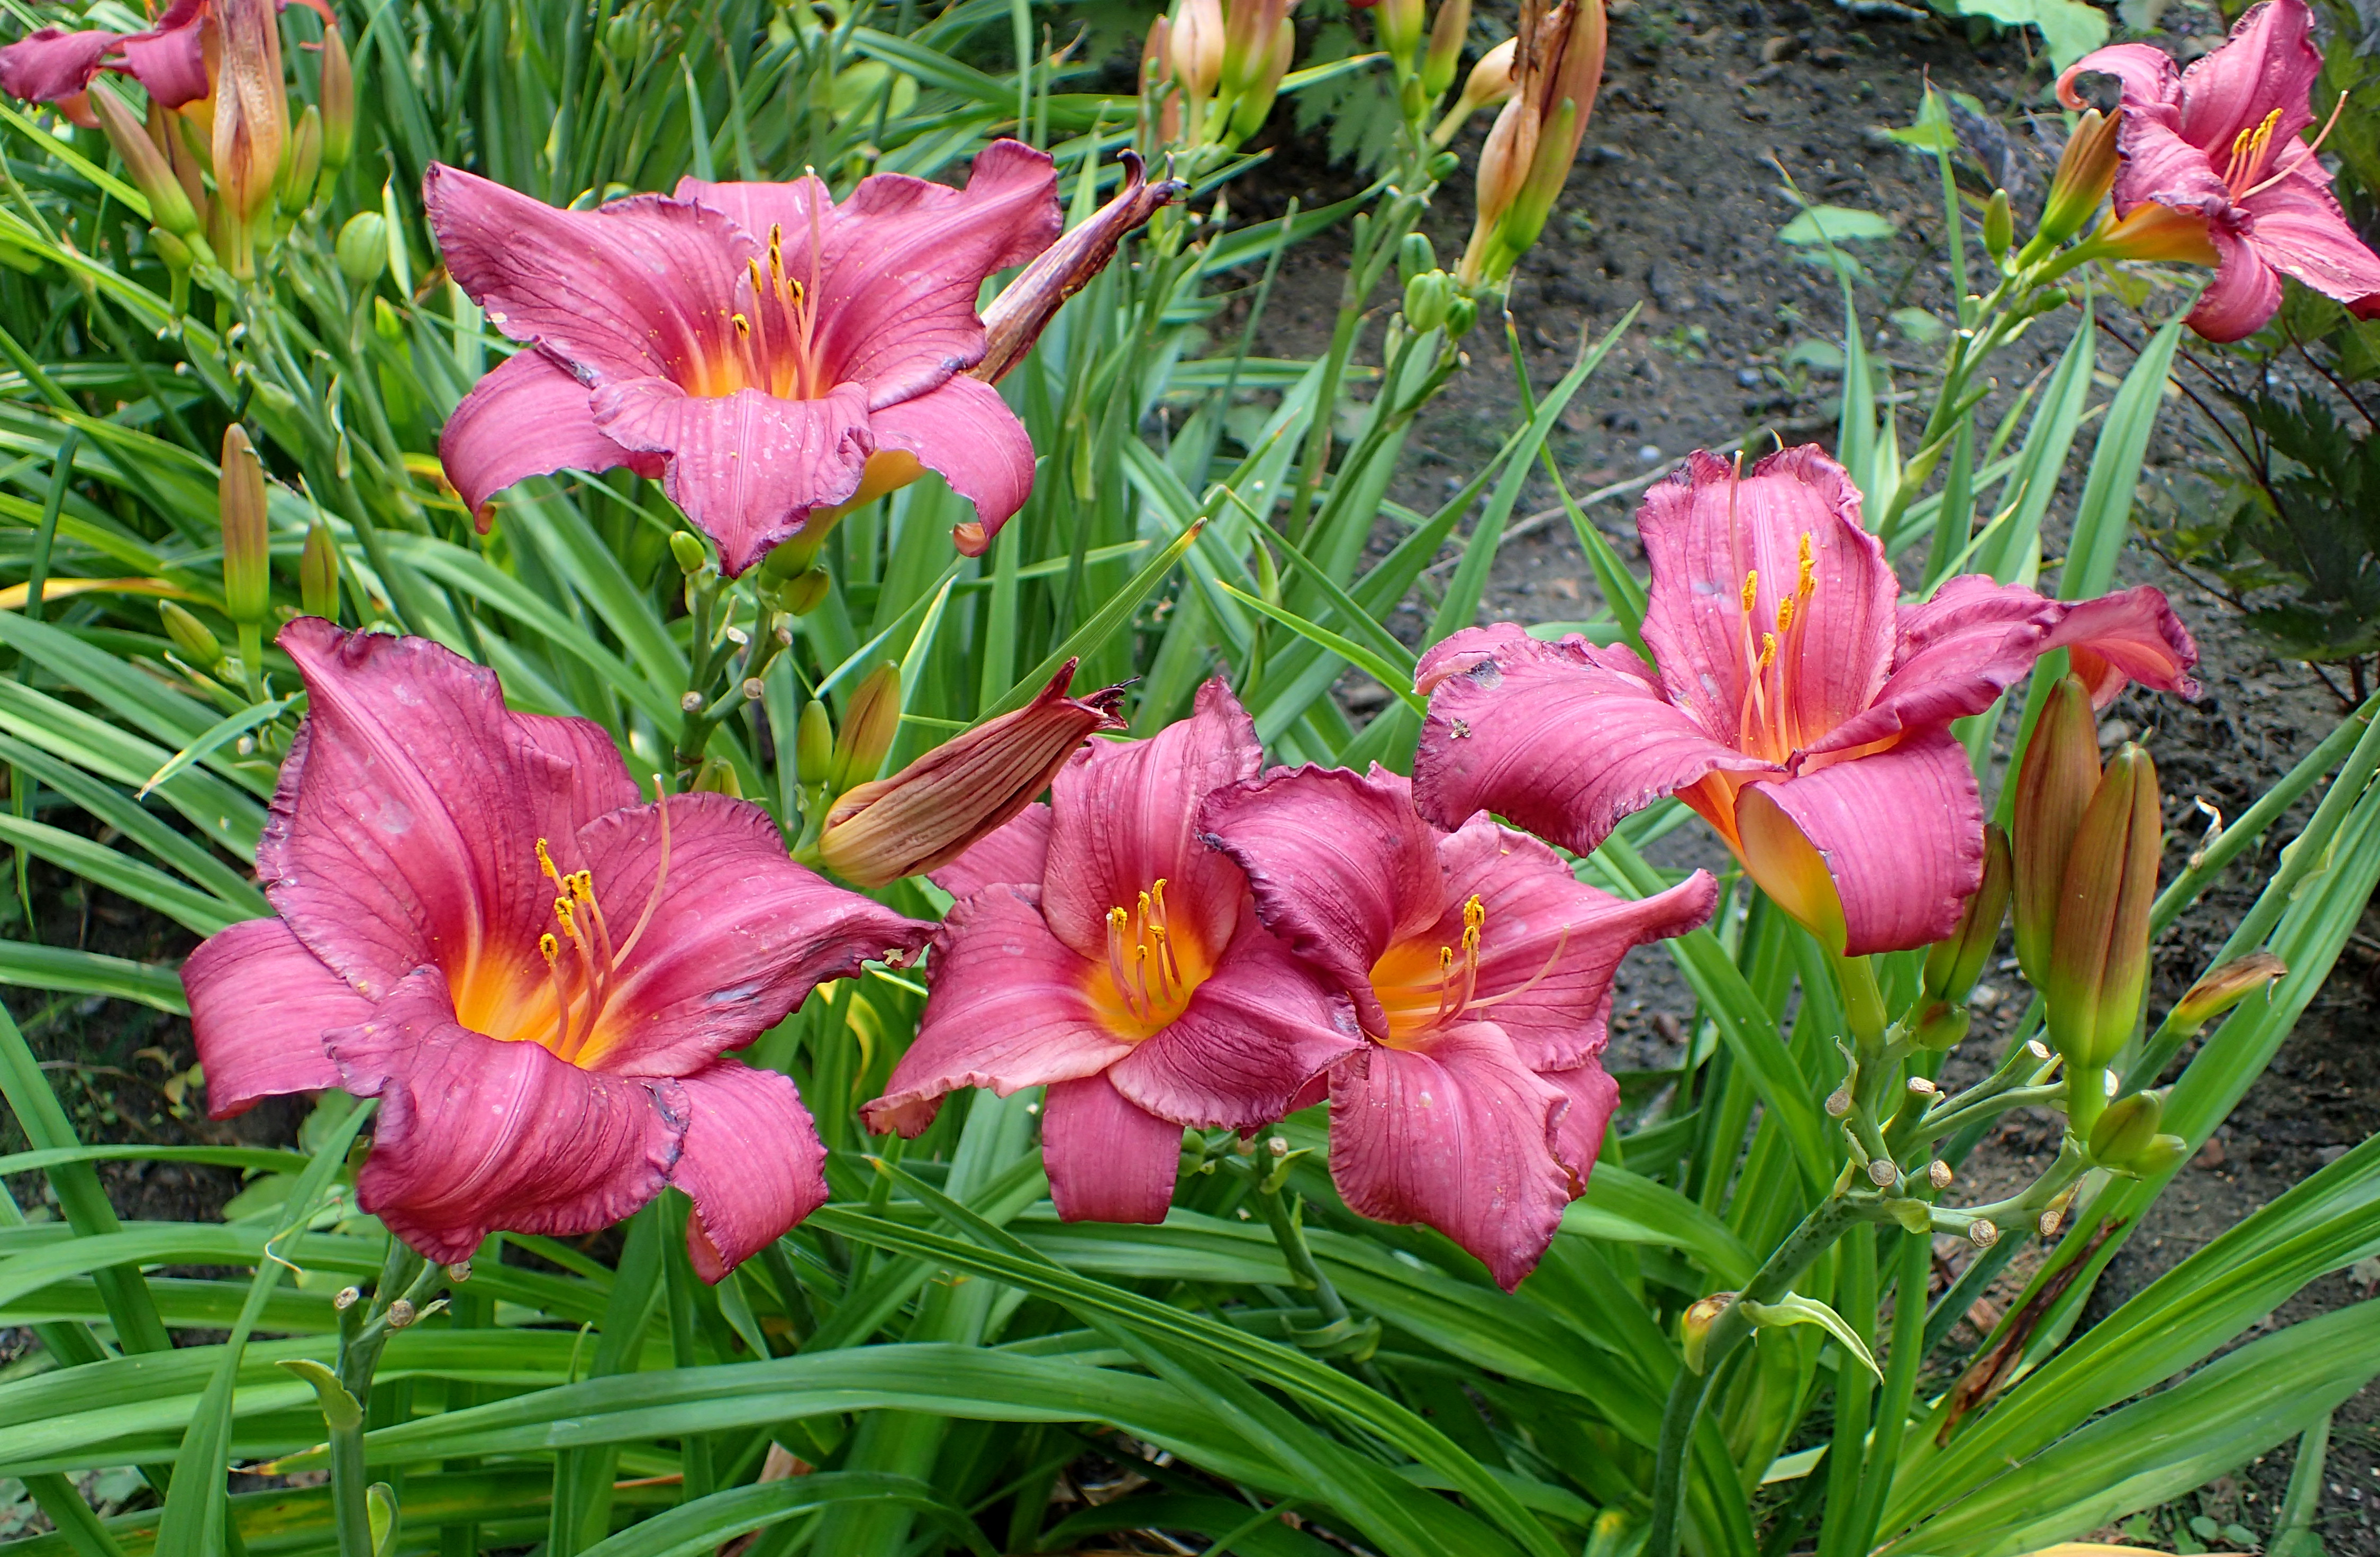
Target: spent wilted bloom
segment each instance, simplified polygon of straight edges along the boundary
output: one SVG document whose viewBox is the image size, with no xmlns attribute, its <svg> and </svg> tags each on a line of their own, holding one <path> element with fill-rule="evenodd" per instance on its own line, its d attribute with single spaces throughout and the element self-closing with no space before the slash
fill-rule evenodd
<svg viewBox="0 0 2380 1557">
<path fill-rule="evenodd" d="M 1145 741 L 1093 743 L 1058 774 L 1049 806 L 1034 806 L 933 877 L 956 898 L 928 961 L 930 991 L 917 1039 L 866 1113 L 871 1128 L 914 1135 L 930 1122 L 942 1096 L 959 1088 L 1045 1086 L 1041 1139 L 1055 1207 L 1065 1220 L 1161 1222 L 1172 1200 L 1184 1127 L 1251 1129 L 1281 1119 L 1307 1083 L 1358 1044 L 1346 1001 L 1258 922 L 1241 868 L 1199 837 L 1196 818 L 1208 796 L 1257 773 L 1262 754 L 1252 723 L 1220 680 L 1202 687 L 1194 714 Z"/>
<path fill-rule="evenodd" d="M 285 764 L 258 855 L 258 872 L 278 917 L 238 923 L 203 943 L 182 968 L 213 1113 L 236 1114 L 264 1096 L 333 1087 L 382 1101 L 371 1153 L 357 1181 L 358 1202 L 427 1259 L 463 1261 L 492 1229 L 570 1236 L 604 1228 L 674 1184 L 693 1198 L 687 1242 L 698 1271 L 713 1282 L 824 1201 L 823 1150 L 792 1080 L 724 1056 L 779 1022 L 819 982 L 921 944 L 930 931 L 789 861 L 774 822 L 759 807 L 716 795 L 679 795 L 645 804 L 609 736 L 590 722 L 508 712 L 493 674 L 426 639 L 344 632 L 320 618 L 298 618 L 279 638 L 303 675 L 310 710 Z"/>
<path fill-rule="evenodd" d="M 1125 168 L 1125 181 L 1117 194 L 1028 264 L 987 307 L 982 317 L 987 338 L 986 355 L 968 372 L 988 383 L 996 383 L 1025 357 L 1062 305 L 1106 268 L 1124 236 L 1145 225 L 1157 211 L 1180 200 L 1189 188 L 1185 182 L 1170 176 L 1153 183 L 1147 179 L 1144 164 L 1138 153 L 1126 150 L 1118 154 Z"/>
<path fill-rule="evenodd" d="M 1550 849 L 1479 814 L 1451 833 L 1437 833 L 1415 808 L 1409 781 L 1376 767 L 1368 773 L 1313 768 L 1276 772 L 1220 793 L 1202 809 L 1200 827 L 1247 872 L 1260 919 L 1347 995 L 1366 1040 L 1329 1073 L 1332 1175 L 1350 1210 L 1382 1221 L 1429 1224 L 1480 1259 L 1501 1287 L 1512 1289 L 1541 1259 L 1570 1200 L 1583 1192 L 1620 1094 L 1602 1064 L 1613 972 L 1630 948 L 1696 928 L 1710 917 L 1718 890 L 1706 871 L 1643 901 L 1626 902 L 1580 883 Z"/>
<path fill-rule="evenodd" d="M 1898 605 L 1899 584 L 1876 538 L 1861 526 L 1859 494 L 1844 469 L 1813 444 L 1772 454 L 1747 471 L 1702 452 L 1648 494 L 1637 519 L 1651 567 L 1650 603 L 1642 627 L 1653 666 L 1624 647 L 1597 648 L 1576 635 L 1548 644 L 1508 624 L 1458 632 L 1423 657 L 1416 686 L 1433 695 L 1415 771 L 1423 812 L 1445 826 L 1487 809 L 1579 854 L 1592 851 L 1621 818 L 1673 793 L 1708 821 L 1771 898 L 1841 954 L 1926 946 L 1952 933 L 1980 878 L 1984 848 L 1980 796 L 1965 748 L 1949 731 L 1951 720 L 1985 711 L 2044 653 L 2062 647 L 2101 706 L 2129 681 L 2192 696 L 2195 646 L 2160 592 L 2146 586 L 2085 602 L 2063 602 L 1978 575 L 1952 578 L 1923 604 Z"/>
<path fill-rule="evenodd" d="M 2361 318 L 2380 315 L 2380 261 L 2350 226 L 2329 187 L 2333 176 L 2301 135 L 2315 122 L 2308 99 L 2324 62 L 2312 41 L 2312 17 L 2304 0 L 2265 0 L 2242 16 L 2225 44 L 2180 70 L 2164 52 L 2145 43 L 2117 44 L 2088 55 L 2063 72 L 2058 89 L 2069 106 L 2082 106 L 2072 83 L 2085 73 L 2113 76 L 2120 85 L 2120 165 L 2114 182 L 2115 220 L 2085 246 L 2110 258 L 2168 259 L 2214 265 L 2216 277 L 2189 316 L 2190 326 L 2211 341 L 2238 340 L 2262 327 L 2280 307 L 2284 274 L 2345 304 Z"/>
<path fill-rule="evenodd" d="M 1476 176 L 1475 227 L 1459 272 L 1466 286 L 1500 285 L 1540 234 L 1577 155 L 1596 100 L 1608 47 L 1608 23 L 1601 0 L 1559 0 L 1548 9 L 1542 0 L 1524 0 L 1514 43 L 1511 94 L 1482 147 Z"/>
<path fill-rule="evenodd" d="M 988 351 L 976 301 L 986 277 L 1040 254 L 1062 229 L 1050 158 L 1005 139 L 979 152 L 964 189 L 892 173 L 870 176 L 839 203 L 814 175 L 786 184 L 680 182 L 674 197 L 631 196 L 589 212 L 563 211 L 441 164 L 425 177 L 424 201 L 451 272 L 496 327 L 527 347 L 485 377 L 446 421 L 440 454 L 450 480 L 482 522 L 490 495 L 530 475 L 626 467 L 662 479 L 669 496 L 717 542 L 722 573 L 739 576 L 778 542 L 935 469 L 978 510 L 957 540 L 978 552 L 1030 493 L 1035 455 L 1023 425 L 990 386 L 967 373 Z"/>
</svg>

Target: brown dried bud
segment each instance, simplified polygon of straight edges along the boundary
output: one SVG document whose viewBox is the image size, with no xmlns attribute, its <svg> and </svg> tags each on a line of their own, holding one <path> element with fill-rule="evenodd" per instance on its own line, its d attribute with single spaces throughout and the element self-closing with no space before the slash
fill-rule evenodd
<svg viewBox="0 0 2380 1557">
<path fill-rule="evenodd" d="M 1148 221 L 1157 210 L 1180 200 L 1189 188 L 1184 181 L 1169 177 L 1152 184 L 1147 180 L 1141 157 L 1126 150 L 1119 154 L 1126 168 L 1125 183 L 1117 195 L 1028 264 L 994 299 L 982 315 L 987 339 L 986 357 L 968 372 L 988 383 L 997 382 L 1022 359 L 1064 301 L 1095 278 L 1110 263 L 1122 238 Z"/>
</svg>

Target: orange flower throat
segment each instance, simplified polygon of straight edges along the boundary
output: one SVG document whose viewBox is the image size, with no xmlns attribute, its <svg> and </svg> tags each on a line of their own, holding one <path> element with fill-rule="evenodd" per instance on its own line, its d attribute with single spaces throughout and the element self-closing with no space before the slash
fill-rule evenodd
<svg viewBox="0 0 2380 1557">
<path fill-rule="evenodd" d="M 1193 927 L 1172 920 L 1165 901 L 1166 878 L 1158 878 L 1148 890 L 1138 894 L 1135 906 L 1113 906 L 1106 915 L 1107 954 L 1105 964 L 1092 963 L 1086 976 L 1087 991 L 1103 1026 L 1113 1035 L 1134 1043 L 1155 1034 L 1182 1015 L 1195 991 L 1212 972 L 1213 956 Z"/>
</svg>

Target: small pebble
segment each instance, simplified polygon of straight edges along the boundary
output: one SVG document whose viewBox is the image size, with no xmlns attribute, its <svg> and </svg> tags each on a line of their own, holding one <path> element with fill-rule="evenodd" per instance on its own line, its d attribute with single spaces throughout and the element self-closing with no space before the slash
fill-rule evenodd
<svg viewBox="0 0 2380 1557">
<path fill-rule="evenodd" d="M 1648 444 L 1641 446 L 1636 452 L 1636 456 L 1641 463 L 1651 464 L 1660 461 L 1663 457 L 1663 452 L 1658 446 Z"/>
</svg>

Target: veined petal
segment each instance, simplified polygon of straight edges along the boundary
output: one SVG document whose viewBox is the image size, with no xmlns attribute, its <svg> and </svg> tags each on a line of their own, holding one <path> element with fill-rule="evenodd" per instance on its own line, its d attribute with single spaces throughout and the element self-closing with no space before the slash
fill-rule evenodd
<svg viewBox="0 0 2380 1557">
<path fill-rule="evenodd" d="M 2265 0 L 2240 17 L 2226 43 L 2192 63 L 2180 77 L 2180 129 L 2187 140 L 2224 158 L 2239 134 L 2254 130 L 2270 113 L 2279 112 L 2271 144 L 2286 150 L 2313 121 L 2308 97 L 2324 61 L 2311 41 L 2312 18 L 2304 0 Z"/>
<path fill-rule="evenodd" d="M 1643 900 L 1627 901 L 1583 884 L 1547 845 L 1479 816 L 1439 843 L 1439 853 L 1445 873 L 1446 913 L 1419 938 L 1451 947 L 1460 943 L 1465 902 L 1476 894 L 1485 912 L 1475 994 L 1528 1066 L 1540 1071 L 1580 1065 L 1603 1051 L 1612 975 L 1629 950 L 1650 942 L 1683 933 L 1706 923 L 1716 904 L 1717 884 L 1707 872 L 1697 870 L 1683 882 Z"/>
<path fill-rule="evenodd" d="M 2368 304 L 2380 291 L 2380 261 L 2349 225 L 2335 197 L 2314 177 L 2296 174 L 2243 199 L 2242 204 L 2254 219 L 2248 240 L 2267 264 L 2327 296 L 2350 305 Z M 2308 172 L 2320 170 L 2321 164 L 2309 156 L 2304 164 Z"/>
<path fill-rule="evenodd" d="M 1898 584 L 1876 539 L 1862 527 L 1859 493 L 1842 468 L 1812 444 L 1768 455 L 1740 478 L 1729 463 L 1698 451 L 1677 475 L 1650 490 L 1637 517 L 1651 569 L 1650 598 L 1643 631 L 1670 702 L 1693 712 L 1714 739 L 1744 748 L 1753 698 L 1752 671 L 1771 638 L 1779 668 L 1763 698 L 1781 699 L 1787 749 L 1811 741 L 1867 706 L 1888 670 Z"/>
<path fill-rule="evenodd" d="M 1027 894 L 997 885 L 955 904 L 936 940 L 929 966 L 931 991 L 916 1040 L 895 1067 L 883 1094 L 864 1108 L 871 1130 L 915 1135 L 929 1123 L 941 1096 L 964 1087 L 990 1087 L 1002 1097 L 1028 1086 L 1098 1075 L 1130 1052 L 1132 1045 L 1103 1028 L 1085 991 L 1089 964 L 1052 936 Z"/>
<path fill-rule="evenodd" d="M 2069 648 L 2098 706 L 2106 707 L 2129 681 L 2193 698 L 2198 688 L 2187 673 L 2198 658 L 2194 643 L 2161 591 L 2146 585 L 2080 603 L 2049 600 L 2023 585 L 2002 585 L 1985 575 L 1966 575 L 1946 581 L 1928 602 L 1901 608 L 1894 669 L 1871 709 L 1807 748 L 1807 755 L 1848 750 L 1983 712 L 2029 671 L 2040 656 L 2058 647 Z"/>
<path fill-rule="evenodd" d="M 2208 235 L 2219 259 L 2216 276 L 2186 319 L 2191 328 L 2207 340 L 2222 344 L 2241 339 L 2263 327 L 2278 310 L 2283 297 L 2280 281 L 2252 240 L 2218 223 L 2210 225 Z"/>
<path fill-rule="evenodd" d="M 687 1244 L 698 1275 L 711 1283 L 807 1217 L 829 1198 L 822 1167 L 827 1153 L 793 1080 L 780 1074 L 722 1060 L 679 1081 L 688 1110 L 681 1150 L 669 1179 L 692 1198 L 694 1212 L 687 1224 Z"/>
<path fill-rule="evenodd" d="M 1454 635 L 1446 647 L 1463 642 L 1462 671 L 1446 675 L 1435 687 L 1415 760 L 1415 797 L 1425 817 L 1451 830 L 1478 810 L 1491 811 L 1572 852 L 1590 853 L 1621 819 L 1666 796 L 1694 786 L 1712 772 L 1771 773 L 1778 765 L 1715 742 L 1694 717 L 1666 701 L 1643 675 L 1613 669 L 1580 637 L 1546 645 L 1516 630 L 1491 639 L 1487 629 Z"/>
<path fill-rule="evenodd" d="M 1368 774 L 1313 766 L 1274 772 L 1217 794 L 1202 808 L 1200 826 L 1245 872 L 1263 924 L 1352 997 L 1364 1029 L 1377 1035 L 1388 1032 L 1387 1017 L 1371 984 L 1371 969 L 1391 945 L 1439 921 L 1449 901 L 1435 833 L 1414 807 L 1410 782 L 1376 765 Z"/>
<path fill-rule="evenodd" d="M 234 924 L 205 941 L 184 962 L 180 975 L 189 1003 L 193 1038 L 205 1070 L 210 1117 L 224 1118 L 244 1111 L 263 1097 L 339 1086 L 338 1073 L 323 1045 L 324 1032 L 363 1021 L 372 1004 L 304 947 L 279 918 L 261 918 Z"/>
<path fill-rule="evenodd" d="M 667 456 L 663 490 L 718 545 L 722 574 L 738 577 L 776 544 L 799 530 L 813 508 L 841 505 L 856 493 L 873 444 L 862 386 L 846 382 L 818 400 L 788 400 L 747 388 L 726 396 L 694 397 L 666 379 L 651 377 L 603 384 L 591 397 L 594 422 L 603 434 L 630 450 Z"/>
<path fill-rule="evenodd" d="M 443 976 L 426 967 L 400 981 L 362 1023 L 327 1034 L 326 1044 L 348 1092 L 382 1100 L 371 1153 L 358 1179 L 358 1202 L 417 1251 L 442 1264 L 466 1261 L 491 1230 L 572 1236 L 606 1227 L 650 1201 L 665 1183 L 686 1125 L 686 1100 L 676 1085 L 601 1075 L 567 1064 L 536 1042 L 498 1042 L 457 1024 Z"/>
<path fill-rule="evenodd" d="M 2218 156 L 2183 138 L 2173 122 L 2177 116 L 2171 110 L 2127 111 L 2118 131 L 2120 162 L 2112 192 L 2118 212 L 2129 213 L 2141 202 L 2153 201 L 2183 211 L 2204 213 L 2228 212 L 2232 194 L 2222 175 L 2228 147 Z"/>
<path fill-rule="evenodd" d="M 609 438 L 595 425 L 589 389 L 557 360 L 534 346 L 520 351 L 481 378 L 448 418 L 440 434 L 440 460 L 448 479 L 485 530 L 484 506 L 495 493 L 527 478 L 571 468 L 596 474 L 626 464 L 647 478 L 660 476 L 663 461 L 657 456 L 632 452 Z"/>
<path fill-rule="evenodd" d="M 1571 1197 L 1583 1196 L 1604 1140 L 1609 1122 L 1620 1101 L 1619 1084 L 1603 1068 L 1599 1061 L 1593 1059 L 1568 1069 L 1539 1071 L 1540 1078 L 1564 1093 L 1570 1104 L 1558 1122 L 1554 1152 L 1572 1177 Z"/>
<path fill-rule="evenodd" d="M 121 47 L 125 35 L 103 30 L 67 30 L 48 25 L 0 49 L 0 91 L 23 101 L 52 103 L 86 91 L 103 57 Z"/>
<path fill-rule="evenodd" d="M 2180 96 L 2180 73 L 2170 55 L 2146 43 L 2122 43 L 2101 48 L 2079 59 L 2060 75 L 2056 87 L 2061 101 L 2068 108 L 2079 111 L 2086 105 L 2073 86 L 2077 78 L 2089 73 L 2113 76 L 2119 82 L 2124 109 L 2128 110 L 2177 103 Z"/>
<path fill-rule="evenodd" d="M 1220 677 L 1200 687 L 1192 716 L 1141 742 L 1095 742 L 1072 759 L 1052 783 L 1053 822 L 1041 904 L 1050 933 L 1083 956 L 1103 965 L 1107 955 L 1107 914 L 1112 906 L 1130 906 L 1156 880 L 1165 879 L 1169 911 L 1212 953 L 1228 943 L 1238 921 L 1245 888 L 1238 868 L 1198 837 L 1198 809 L 1208 794 L 1257 773 L 1263 758 L 1252 722 Z"/>
<path fill-rule="evenodd" d="M 1050 805 L 1037 800 L 1012 820 L 978 841 L 954 861 L 929 873 L 929 879 L 953 897 L 961 900 L 995 885 L 1018 885 L 1039 892 L 1046 865 L 1052 822 Z"/>
<path fill-rule="evenodd" d="M 151 31 L 128 35 L 122 42 L 120 70 L 135 79 L 154 101 L 168 108 L 178 108 L 209 95 L 212 90 L 205 66 L 202 31 L 198 13 L 192 12 L 188 21 L 178 25 L 162 25 Z"/>
<path fill-rule="evenodd" d="M 1738 808 L 1771 804 L 1805 837 L 1824 861 L 1840 899 L 1845 931 L 1845 954 L 1853 955 L 1925 947 L 1949 935 L 1981 879 L 1984 848 L 1980 797 L 1965 748 L 1945 727 L 1919 732 L 1888 750 L 1812 767 L 1785 781 L 1746 786 Z"/>
<path fill-rule="evenodd" d="M 505 711 L 496 675 L 427 639 L 342 631 L 321 618 L 298 618 L 279 636 L 310 691 L 310 713 L 284 769 L 256 858 L 264 891 L 306 946 L 370 998 L 384 998 L 395 981 L 426 964 L 472 986 L 456 993 L 472 1021 L 508 1000 L 515 986 L 541 989 L 548 979 L 537 939 L 550 926 L 553 890 L 534 852 L 540 837 L 564 853 L 592 809 L 635 794 L 615 751 L 607 767 L 574 767 Z"/>
<path fill-rule="evenodd" d="M 738 281 L 759 247 L 717 210 L 656 196 L 631 196 L 590 212 L 559 210 L 492 181 L 435 163 L 423 178 L 424 207 L 448 267 L 458 285 L 485 309 L 488 322 L 514 340 L 545 345 L 591 383 L 660 376 L 687 385 L 709 379 L 711 359 L 733 338 L 724 324 Z"/>
<path fill-rule="evenodd" d="M 1036 456 L 1028 433 L 996 389 L 978 380 L 960 374 L 921 395 L 871 413 L 868 425 L 879 448 L 905 450 L 944 477 L 953 491 L 975 506 L 983 537 L 988 541 L 1024 505 L 1033 487 Z"/>
<path fill-rule="evenodd" d="M 822 236 L 819 354 L 834 377 L 868 383 L 870 410 L 881 410 L 931 390 L 983 359 L 987 336 L 975 307 L 984 280 L 1001 270 L 1023 263 L 1049 247 L 1063 228 L 1051 158 L 1014 140 L 1001 140 L 978 153 L 963 190 L 901 175 L 877 174 L 862 180 Z"/>
<path fill-rule="evenodd" d="M 1248 914 L 1212 972 L 1196 990 L 1179 1017 L 1137 1045 L 1106 1073 L 1115 1089 L 1138 1106 L 1161 1118 L 1202 1128 L 1253 1128 L 1282 1118 L 1303 1086 L 1362 1044 L 1346 1000 L 1323 978 L 1302 963 Z"/>
<path fill-rule="evenodd" d="M 616 948 L 643 926 L 633 951 L 622 953 L 603 1016 L 577 1062 L 599 1070 L 646 1077 L 687 1076 L 773 1027 L 822 980 L 855 975 L 866 962 L 923 946 L 934 929 L 832 883 L 789 858 L 774 821 L 759 806 L 713 793 L 669 796 L 665 829 L 658 804 L 624 809 L 581 828 L 576 840 Z"/>
<path fill-rule="evenodd" d="M 1101 1075 L 1050 1084 L 1044 1094 L 1041 1128 L 1044 1161 L 1054 1207 L 1062 1221 L 1161 1223 L 1170 1210 L 1183 1144 L 1182 1127 L 1134 1105 Z"/>
<path fill-rule="evenodd" d="M 1569 1097 L 1525 1066 L 1498 1028 L 1484 1023 L 1459 1027 L 1434 1037 L 1426 1050 L 1404 1051 L 1372 1045 L 1335 1071 L 1331 1093 L 1330 1162 L 1334 1180 L 1349 1209 L 1378 1221 L 1431 1225 L 1485 1263 L 1497 1283 L 1509 1292 L 1532 1271 L 1551 1241 L 1570 1195 L 1570 1174 L 1556 1155 L 1557 1124 Z"/>
</svg>

